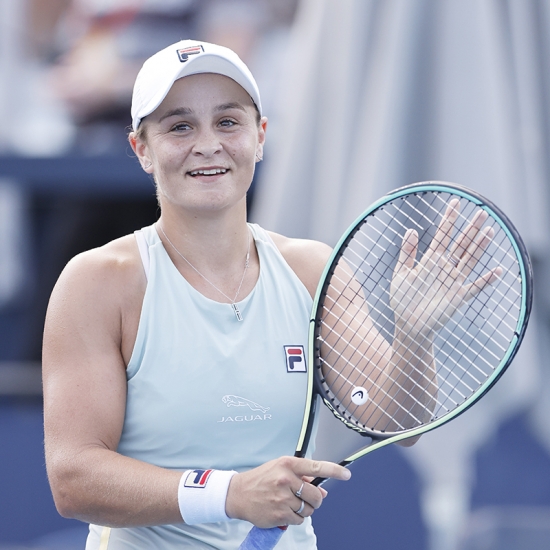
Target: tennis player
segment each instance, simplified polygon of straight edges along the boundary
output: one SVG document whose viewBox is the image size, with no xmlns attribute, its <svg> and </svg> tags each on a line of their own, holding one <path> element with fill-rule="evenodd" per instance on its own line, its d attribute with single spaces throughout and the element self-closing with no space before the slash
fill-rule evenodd
<svg viewBox="0 0 550 550">
<path fill-rule="evenodd" d="M 333 463 L 292 457 L 303 418 L 308 366 L 305 354 L 312 298 L 331 249 L 322 243 L 284 238 L 247 222 L 246 197 L 257 164 L 262 158 L 267 124 L 254 76 L 232 50 L 203 42 L 183 41 L 162 50 L 146 61 L 135 83 L 129 141 L 144 171 L 154 177 L 161 214 L 154 225 L 75 257 L 65 268 L 52 294 L 46 321 L 43 352 L 46 462 L 55 502 L 60 514 L 91 523 L 86 550 L 114 550 L 202 548 L 236 549 L 253 524 L 261 527 L 290 526 L 279 548 L 316 549 L 310 516 L 321 505 L 325 492 L 307 482 L 314 476 L 349 479 L 349 471 Z M 410 264 L 416 254 L 414 236 L 404 243 L 402 263 Z M 369 339 L 364 345 L 379 354 L 384 344 Z"/>
</svg>

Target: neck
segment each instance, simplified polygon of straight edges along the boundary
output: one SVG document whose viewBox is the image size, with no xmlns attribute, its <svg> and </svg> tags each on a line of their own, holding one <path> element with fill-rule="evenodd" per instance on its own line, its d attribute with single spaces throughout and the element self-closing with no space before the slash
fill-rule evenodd
<svg viewBox="0 0 550 550">
<path fill-rule="evenodd" d="M 239 223 L 227 224 L 207 225 L 195 223 L 191 227 L 168 223 L 169 216 L 162 217 L 156 225 L 161 239 L 174 264 L 191 285 L 204 295 L 214 300 L 221 301 L 221 297 L 230 304 L 238 321 L 243 321 L 243 317 L 237 302 L 249 294 L 259 275 L 259 265 L 256 248 L 251 245 L 252 238 L 245 219 Z M 246 244 L 246 253 L 243 258 L 241 239 L 243 231 Z M 246 276 L 252 263 L 251 276 L 246 281 Z M 166 226 L 173 233 L 172 237 L 168 235 Z M 185 226 L 188 232 L 182 232 Z M 173 237 L 178 242 L 179 246 L 174 242 Z M 182 233 L 177 233 L 178 228 Z"/>
<path fill-rule="evenodd" d="M 246 221 L 246 208 L 238 215 L 219 215 L 214 218 L 207 218 L 203 216 L 179 216 L 172 212 L 164 210 L 158 223 L 176 249 L 192 264 L 200 270 L 222 272 L 233 267 L 237 262 L 240 266 L 248 244 L 249 231 Z M 180 262 L 174 256 L 173 251 L 168 251 L 177 266 Z"/>
</svg>

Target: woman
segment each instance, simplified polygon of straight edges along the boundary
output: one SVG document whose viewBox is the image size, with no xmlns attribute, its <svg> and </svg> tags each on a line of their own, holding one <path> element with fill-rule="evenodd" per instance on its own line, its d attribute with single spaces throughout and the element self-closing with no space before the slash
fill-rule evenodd
<svg viewBox="0 0 550 550">
<path fill-rule="evenodd" d="M 76 257 L 65 268 L 52 294 L 46 322 L 43 357 L 47 469 L 59 513 L 91 523 L 86 549 L 237 548 L 253 524 L 262 527 L 290 525 L 279 548 L 316 548 L 310 518 L 326 492 L 308 483 L 312 475 L 347 480 L 350 472 L 334 463 L 292 458 L 304 409 L 307 368 L 287 369 L 285 347 L 306 346 L 312 297 L 331 250 L 324 244 L 275 235 L 246 222 L 246 195 L 257 163 L 262 157 L 267 125 L 255 80 L 242 62 L 231 50 L 203 42 L 181 41 L 156 54 L 143 65 L 134 89 L 130 143 L 144 170 L 155 178 L 161 214 L 157 224 Z M 430 355 L 431 335 L 419 335 L 422 357 L 405 357 L 380 339 L 375 341 L 366 329 L 365 354 L 387 356 L 388 369 L 402 361 L 423 361 L 423 381 L 437 391 Z M 402 246 L 402 264 L 413 266 L 417 243 L 415 232 L 409 232 Z M 483 215 L 472 221 L 470 234 L 478 236 L 475 247 L 485 247 L 492 233 L 481 230 Z M 451 232 L 458 206 L 451 203 L 441 226 Z M 478 289 L 496 279 L 497 270 L 485 276 Z"/>
<path fill-rule="evenodd" d="M 52 295 L 46 322 L 43 357 L 47 470 L 59 513 L 92 523 L 87 548 L 236 548 L 251 527 L 243 519 L 260 526 L 292 525 L 280 547 L 315 548 L 315 539 L 308 518 L 321 503 L 323 491 L 302 481 L 305 475 L 347 479 L 350 473 L 336 464 L 278 457 L 293 454 L 304 406 L 306 373 L 286 373 L 284 345 L 306 345 L 311 298 L 330 249 L 322 244 L 283 238 L 246 223 L 246 192 L 252 180 L 255 163 L 261 160 L 267 123 L 253 77 L 233 51 L 206 43 L 183 41 L 160 52 L 146 62 L 136 82 L 132 107 L 133 129 L 129 141 L 144 170 L 154 176 L 162 216 L 155 225 L 74 258 L 65 268 Z M 181 471 L 217 469 L 209 474 Z"/>
</svg>

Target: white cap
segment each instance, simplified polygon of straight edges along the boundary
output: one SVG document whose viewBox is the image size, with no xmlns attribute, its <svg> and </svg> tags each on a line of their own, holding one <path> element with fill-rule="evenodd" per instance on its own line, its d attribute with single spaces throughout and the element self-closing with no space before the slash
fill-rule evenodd
<svg viewBox="0 0 550 550">
<path fill-rule="evenodd" d="M 162 102 L 177 79 L 194 74 L 207 73 L 221 74 L 234 80 L 247 91 L 261 114 L 261 104 L 259 91 L 255 79 L 248 68 L 235 52 L 225 47 L 195 40 L 183 40 L 158 52 L 145 61 L 136 79 L 133 92 L 131 112 L 133 129 L 136 131 L 142 119 L 154 111 Z"/>
</svg>

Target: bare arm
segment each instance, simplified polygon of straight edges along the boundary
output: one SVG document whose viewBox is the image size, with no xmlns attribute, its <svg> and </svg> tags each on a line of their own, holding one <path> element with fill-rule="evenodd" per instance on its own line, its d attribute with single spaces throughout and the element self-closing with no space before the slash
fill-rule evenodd
<svg viewBox="0 0 550 550">
<path fill-rule="evenodd" d="M 139 271 L 133 269 L 132 262 L 125 262 L 100 249 L 80 256 L 71 261 L 61 276 L 52 295 L 46 320 L 43 358 L 46 462 L 49 477 L 56 505 L 62 515 L 109 526 L 140 525 L 181 522 L 177 501 L 178 473 L 166 470 L 119 455 L 116 451 L 122 430 L 126 398 L 125 364 L 121 353 L 122 329 L 124 320 L 123 307 L 124 302 L 138 297 L 128 295 L 128 288 Z"/>
</svg>

